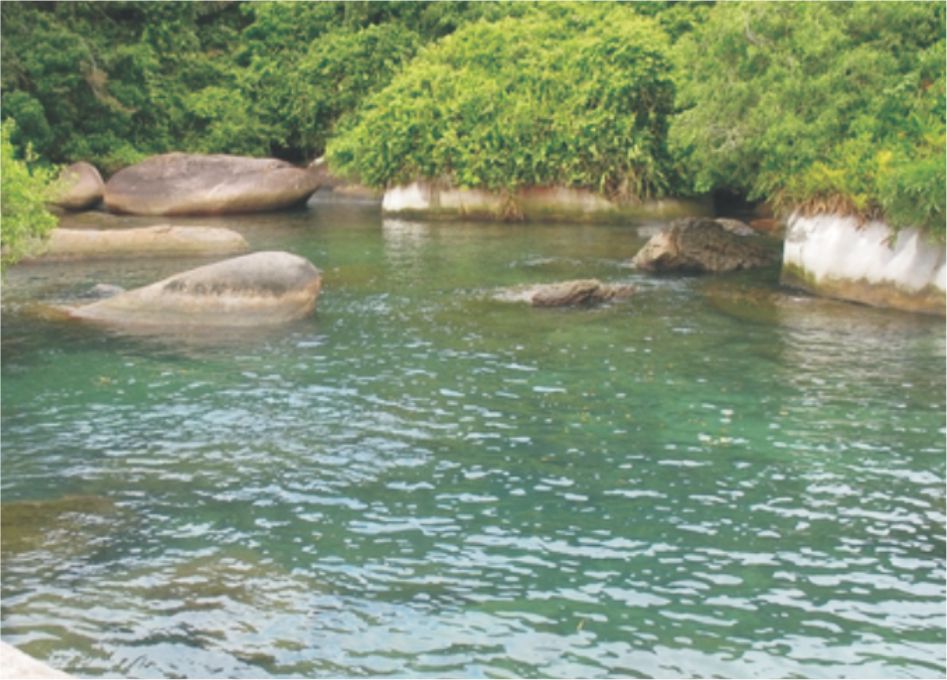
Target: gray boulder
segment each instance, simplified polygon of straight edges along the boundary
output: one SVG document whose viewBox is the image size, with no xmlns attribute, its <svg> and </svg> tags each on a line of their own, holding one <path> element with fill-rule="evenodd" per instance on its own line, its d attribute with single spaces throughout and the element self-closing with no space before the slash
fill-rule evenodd
<svg viewBox="0 0 947 680">
<path fill-rule="evenodd" d="M 654 235 L 650 239 L 633 258 L 632 264 L 641 270 L 657 272 L 681 271 L 698 272 L 723 272 L 767 266 L 776 262 L 778 256 L 767 243 L 760 237 L 735 233 L 732 225 L 724 226 L 715 220 L 707 218 L 685 218 L 672 222 L 669 227 Z"/>
<path fill-rule="evenodd" d="M 109 298 L 66 310 L 67 315 L 76 319 L 118 325 L 169 328 L 186 326 L 203 327 L 244 327 L 284 323 L 304 317 L 313 311 L 321 286 L 321 274 L 308 260 L 290 253 L 271 251 L 250 254 L 201 267 L 175 275 L 153 284 L 121 293 Z"/>
<path fill-rule="evenodd" d="M 323 167 L 299 168 L 278 159 L 262 159 L 218 154 L 208 155 L 170 153 L 153 157 L 117 172 L 105 185 L 104 200 L 108 209 L 114 212 L 147 215 L 214 215 L 273 211 L 303 203 L 323 183 L 326 172 Z"/>
<path fill-rule="evenodd" d="M 596 279 L 584 279 L 514 288 L 502 292 L 495 297 L 499 300 L 509 302 L 524 302 L 537 307 L 554 307 L 590 305 L 628 297 L 634 294 L 636 289 L 632 286 L 621 284 L 606 284 Z"/>
<path fill-rule="evenodd" d="M 54 194 L 52 201 L 54 205 L 64 209 L 78 211 L 93 207 L 102 200 L 105 185 L 99 171 L 92 165 L 86 162 L 78 162 L 68 166 L 62 170 L 53 188 Z"/>
</svg>

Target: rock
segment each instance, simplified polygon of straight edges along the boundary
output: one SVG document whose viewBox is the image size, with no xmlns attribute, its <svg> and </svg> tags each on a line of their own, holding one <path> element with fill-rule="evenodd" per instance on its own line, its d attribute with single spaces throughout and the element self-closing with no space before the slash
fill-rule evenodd
<svg viewBox="0 0 947 680">
<path fill-rule="evenodd" d="M 643 270 L 656 272 L 679 271 L 704 272 L 724 272 L 770 265 L 776 261 L 775 253 L 758 237 L 736 235 L 715 220 L 704 218 L 685 218 L 671 223 L 668 228 L 653 236 L 632 260 L 633 265 Z"/>
<path fill-rule="evenodd" d="M 774 218 L 759 218 L 751 221 L 750 224 L 751 228 L 758 232 L 764 233 L 781 238 L 784 232 L 784 226 L 781 222 Z"/>
<path fill-rule="evenodd" d="M 3 677 L 10 678 L 17 678 L 22 680 L 66 678 L 74 677 L 50 667 L 45 663 L 30 656 L 16 648 L 4 642 L 0 642 L 0 666 L 3 670 Z"/>
<path fill-rule="evenodd" d="M 151 227 L 124 229 L 93 230 L 89 229 L 55 229 L 39 255 L 32 257 L 30 261 L 61 261 L 65 260 L 128 257 L 187 256 L 231 255 L 248 251 L 249 246 L 241 235 L 229 229 L 214 227 L 182 227 L 165 225 Z"/>
<path fill-rule="evenodd" d="M 111 324 L 165 328 L 187 326 L 214 327 L 243 327 L 283 323 L 304 317 L 314 309 L 321 285 L 321 274 L 307 259 L 287 253 L 271 251 L 255 253 L 227 260 L 181 273 L 145 287 L 134 289 L 100 301 L 66 310 L 70 318 Z"/>
<path fill-rule="evenodd" d="M 320 157 L 314 161 L 308 166 L 310 170 L 322 173 L 323 180 L 319 187 L 309 198 L 307 205 L 312 206 L 320 204 L 344 203 L 355 204 L 376 205 L 381 203 L 384 195 L 384 191 L 348 181 L 332 174 L 324 158 Z"/>
<path fill-rule="evenodd" d="M 125 288 L 111 284 L 97 283 L 82 295 L 83 298 L 99 300 L 115 296 L 116 295 L 125 292 Z"/>
<path fill-rule="evenodd" d="M 105 186 L 104 200 L 108 209 L 115 212 L 148 215 L 212 215 L 274 211 L 302 203 L 324 182 L 325 170 L 321 167 L 299 168 L 278 159 L 263 159 L 226 155 L 206 155 L 171 153 L 150 158 L 136 165 L 125 168 L 114 175 Z"/>
<path fill-rule="evenodd" d="M 740 220 L 729 218 L 715 218 L 714 221 L 721 225 L 726 230 L 729 232 L 739 236 L 753 236 L 757 233 L 751 226 Z"/>
<path fill-rule="evenodd" d="M 515 302 L 525 302 L 537 307 L 553 307 L 587 305 L 595 304 L 611 300 L 629 297 L 634 294 L 636 289 L 632 286 L 623 284 L 606 284 L 596 279 L 584 279 L 522 287 L 506 290 L 496 296 L 500 301 Z"/>
<path fill-rule="evenodd" d="M 92 165 L 86 162 L 77 162 L 64 168 L 54 186 L 54 197 L 52 201 L 54 205 L 64 209 L 78 211 L 93 207 L 102 200 L 105 185 L 99 171 Z"/>
<path fill-rule="evenodd" d="M 613 200 L 589 190 L 562 186 L 525 187 L 511 193 L 497 192 L 474 188 L 457 188 L 443 182 L 418 181 L 410 184 L 388 187 L 382 201 L 382 210 L 384 214 L 431 219 L 519 220 L 596 223 L 638 223 L 656 219 L 665 220 L 687 215 L 710 214 L 712 203 L 709 198 L 701 199 Z"/>
<path fill-rule="evenodd" d="M 819 295 L 877 306 L 944 316 L 947 284 L 947 258 L 943 244 L 914 228 L 894 230 L 886 223 L 879 221 L 861 222 L 853 217 L 830 214 L 805 215 L 795 214 L 789 221 L 784 250 L 781 283 Z"/>
</svg>

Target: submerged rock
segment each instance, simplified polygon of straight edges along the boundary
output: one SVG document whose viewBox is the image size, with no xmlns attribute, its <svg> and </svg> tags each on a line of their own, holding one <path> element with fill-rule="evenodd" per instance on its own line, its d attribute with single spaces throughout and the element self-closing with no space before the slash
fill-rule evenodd
<svg viewBox="0 0 947 680">
<path fill-rule="evenodd" d="M 82 297 L 86 298 L 99 300 L 115 296 L 116 295 L 125 292 L 125 289 L 116 285 L 102 283 L 98 283 L 91 287 Z"/>
<path fill-rule="evenodd" d="M 214 227 L 182 227 L 166 225 L 139 228 L 98 230 L 55 228 L 40 255 L 29 259 L 33 261 L 53 261 L 123 257 L 188 256 L 230 255 L 247 251 L 250 247 L 241 235 L 229 229 Z"/>
<path fill-rule="evenodd" d="M 97 540 L 106 533 L 118 516 L 119 510 L 112 500 L 104 497 L 85 495 L 69 495 L 47 500 L 29 500 L 5 502 L 0 505 L 0 546 L 5 557 L 32 550 L 43 549 L 53 553 L 62 558 L 75 555 L 94 548 Z"/>
<path fill-rule="evenodd" d="M 632 285 L 618 284 L 606 284 L 596 279 L 582 279 L 549 284 L 543 284 L 509 289 L 497 295 L 496 299 L 509 302 L 525 302 L 537 307 L 554 307 L 588 305 L 629 297 L 637 291 Z"/>
<path fill-rule="evenodd" d="M 165 328 L 178 326 L 217 327 L 255 326 L 282 323 L 305 317 L 314 309 L 321 286 L 321 274 L 307 259 L 284 252 L 260 252 L 193 269 L 141 288 L 131 290 L 100 301 L 66 310 L 70 318 L 111 324 Z"/>
<path fill-rule="evenodd" d="M 674 222 L 667 228 L 654 235 L 635 256 L 632 261 L 633 265 L 643 270 L 658 272 L 679 271 L 702 272 L 724 272 L 766 266 L 776 262 L 776 255 L 760 237 L 739 235 L 733 231 L 733 224 L 728 228 L 715 220 L 704 218 L 685 218 Z"/>
<path fill-rule="evenodd" d="M 170 153 L 153 157 L 117 172 L 105 186 L 104 200 L 108 209 L 115 212 L 148 215 L 203 215 L 245 213 L 277 210 L 304 202 L 324 181 L 325 171 L 322 167 L 298 168 L 285 161 L 218 154 L 212 155 Z"/>
<path fill-rule="evenodd" d="M 54 196 L 52 203 L 61 208 L 78 211 L 92 207 L 102 200 L 104 189 L 104 182 L 98 170 L 92 165 L 86 162 L 77 162 L 63 169 L 53 188 Z"/>
</svg>

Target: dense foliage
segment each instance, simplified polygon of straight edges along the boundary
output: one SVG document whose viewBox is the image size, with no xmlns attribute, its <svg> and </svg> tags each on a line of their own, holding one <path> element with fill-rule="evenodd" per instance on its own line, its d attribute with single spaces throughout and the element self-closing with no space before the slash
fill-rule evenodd
<svg viewBox="0 0 947 680">
<path fill-rule="evenodd" d="M 944 5 L 940 3 L 732 3 L 240 2 L 2 2 L 1 117 L 18 121 L 11 142 L 53 163 L 89 160 L 108 173 L 150 154 L 174 150 L 272 155 L 301 163 L 330 150 L 334 168 L 378 186 L 420 177 L 506 191 L 527 184 L 567 184 L 628 198 L 726 189 L 769 201 L 782 210 L 829 208 L 866 216 L 883 215 L 896 225 L 918 224 L 943 235 L 945 219 Z"/>
<path fill-rule="evenodd" d="M 25 255 L 56 226 L 57 220 L 46 208 L 45 204 L 52 177 L 51 169 L 32 167 L 28 164 L 31 155 L 28 151 L 26 159 L 17 157 L 11 139 L 14 126 L 12 122 L 4 122 L 0 128 L 0 164 L 2 168 L 0 194 L 3 198 L 0 202 L 0 268 L 15 262 Z"/>
<path fill-rule="evenodd" d="M 640 197 L 662 192 L 669 187 L 670 159 L 665 148 L 666 130 L 675 92 L 670 78 L 669 41 L 659 26 L 622 6 L 553 5 L 523 17 L 470 24 L 424 51 L 386 87 L 367 99 L 357 117 L 329 146 L 329 165 L 352 172 L 370 184 L 382 185 L 432 177 L 458 186 L 510 190 L 521 186 L 555 184 L 588 187 L 609 195 Z"/>
<path fill-rule="evenodd" d="M 697 190 L 728 186 L 771 201 L 782 209 L 836 210 L 866 216 L 885 215 L 894 225 L 920 225 L 943 235 L 945 220 L 944 4 L 924 3 L 726 3 L 714 8 L 705 22 L 678 44 L 678 101 L 685 110 L 675 119 L 671 139 L 694 172 Z"/>
</svg>

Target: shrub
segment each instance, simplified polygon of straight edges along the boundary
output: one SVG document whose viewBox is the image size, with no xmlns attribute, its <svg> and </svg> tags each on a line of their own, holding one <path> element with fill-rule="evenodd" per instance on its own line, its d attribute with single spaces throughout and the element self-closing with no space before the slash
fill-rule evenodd
<svg viewBox="0 0 947 680">
<path fill-rule="evenodd" d="M 667 37 L 659 25 L 624 6 L 548 5 L 520 16 L 473 23 L 421 51 L 387 87 L 369 97 L 357 113 L 346 121 L 328 147 L 330 166 L 371 185 L 382 186 L 422 179 L 441 180 L 457 186 L 512 191 L 521 186 L 558 184 L 588 188 L 618 198 L 640 198 L 663 193 L 670 184 L 670 159 L 665 147 L 666 130 L 673 103 Z"/>
<path fill-rule="evenodd" d="M 2 166 L 0 196 L 0 266 L 5 267 L 17 261 L 31 250 L 55 227 L 57 220 L 46 208 L 46 203 L 53 170 L 29 166 L 27 162 L 33 160 L 31 151 L 27 148 L 26 159 L 17 159 L 12 141 L 15 125 L 12 120 L 6 120 L 0 127 L 0 162 Z"/>
<path fill-rule="evenodd" d="M 945 216 L 944 149 L 944 5 L 933 3 L 723 3 L 712 8 L 706 21 L 679 42 L 675 49 L 681 110 L 670 129 L 673 148 L 690 170 L 697 190 L 725 187 L 767 200 L 783 211 L 828 209 L 866 217 L 885 216 L 895 226 L 920 226 L 943 237 Z"/>
</svg>

